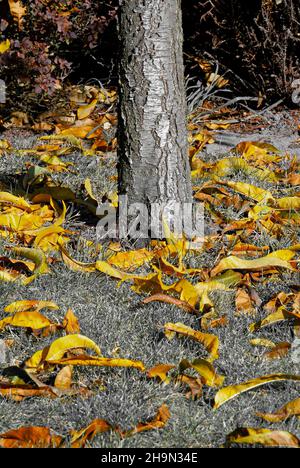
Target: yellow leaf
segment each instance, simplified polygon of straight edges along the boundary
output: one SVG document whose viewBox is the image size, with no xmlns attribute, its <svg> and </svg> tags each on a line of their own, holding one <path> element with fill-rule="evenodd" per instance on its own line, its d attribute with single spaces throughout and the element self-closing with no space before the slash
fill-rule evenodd
<svg viewBox="0 0 300 468">
<path fill-rule="evenodd" d="M 260 203 L 266 203 L 270 201 L 274 201 L 274 198 L 271 192 L 260 188 L 250 184 L 239 182 L 227 181 L 229 182 L 222 182 L 223 184 L 228 186 L 233 189 L 233 190 L 254 200 Z"/>
<path fill-rule="evenodd" d="M 193 368 L 196 372 L 200 374 L 202 382 L 206 385 L 210 387 L 220 387 L 224 383 L 225 377 L 218 375 L 211 363 L 206 360 L 202 359 L 196 359 L 191 362 L 185 359 L 180 362 L 179 366 L 180 372 L 190 368 Z"/>
<path fill-rule="evenodd" d="M 290 381 L 288 380 L 296 381 L 300 381 L 300 376 L 284 374 L 274 374 L 272 375 L 264 376 L 236 385 L 225 387 L 218 391 L 215 396 L 215 400 L 214 409 L 217 409 L 225 403 L 239 395 L 249 390 L 251 390 L 260 386 L 278 381 Z"/>
<path fill-rule="evenodd" d="M 300 197 L 283 197 L 285 198 L 277 199 L 276 200 L 276 207 L 277 207 L 282 210 L 300 210 Z"/>
<path fill-rule="evenodd" d="M 99 99 L 94 99 L 90 104 L 78 107 L 77 114 L 79 120 L 82 120 L 88 117 L 94 110 L 97 104 L 98 100 Z"/>
<path fill-rule="evenodd" d="M 51 301 L 28 300 L 27 300 L 19 300 L 21 301 L 16 301 L 10 304 L 3 309 L 7 313 L 25 312 L 30 310 L 34 310 L 39 311 L 45 308 L 52 310 L 56 310 L 60 308 L 53 302 Z"/>
<path fill-rule="evenodd" d="M 94 272 L 96 268 L 96 263 L 89 264 L 80 262 L 76 260 L 71 258 L 71 257 L 67 251 L 60 242 L 60 249 L 62 258 L 64 262 L 71 270 L 81 272 L 88 272 L 86 273 Z"/>
<path fill-rule="evenodd" d="M 0 225 L 6 233 L 6 228 L 12 231 L 17 231 L 15 232 L 36 229 L 40 228 L 44 224 L 44 220 L 38 215 L 34 213 L 11 213 L 7 213 L 0 215 Z"/>
<path fill-rule="evenodd" d="M 135 251 L 121 252 L 117 253 L 108 259 L 108 263 L 113 266 L 125 270 L 133 270 L 151 261 L 155 257 L 155 253 L 150 251 L 146 249 L 140 249 Z"/>
<path fill-rule="evenodd" d="M 0 321 L 0 330 L 1 330 L 8 325 L 16 327 L 21 327 L 30 328 L 34 330 L 45 328 L 51 325 L 51 321 L 47 319 L 47 318 L 37 311 L 28 311 L 24 312 L 17 312 L 15 315 L 7 317 Z"/>
<path fill-rule="evenodd" d="M 7 40 L 0 42 L 0 54 L 2 54 L 6 52 L 10 47 L 10 41 L 8 38 Z"/>
<path fill-rule="evenodd" d="M 269 315 L 264 319 L 261 320 L 255 323 L 250 324 L 249 327 L 249 331 L 252 333 L 257 331 L 266 326 L 272 325 L 275 323 L 282 321 L 288 320 L 292 320 L 295 318 L 289 311 L 284 308 L 284 306 L 280 306 L 276 311 Z"/>
<path fill-rule="evenodd" d="M 271 423 L 275 423 L 279 422 L 284 421 L 293 416 L 300 416 L 300 398 L 298 398 L 294 400 L 289 402 L 275 412 L 273 413 L 256 413 L 256 416 L 260 417 L 267 421 Z"/>
<path fill-rule="evenodd" d="M 50 346 L 45 358 L 46 361 L 50 362 L 54 360 L 60 360 L 68 350 L 76 348 L 88 348 L 94 350 L 100 357 L 101 353 L 100 348 L 90 339 L 85 336 L 78 334 L 68 335 L 60 338 L 54 341 Z"/>
<path fill-rule="evenodd" d="M 219 357 L 218 351 L 219 345 L 219 340 L 217 336 L 210 334 L 206 334 L 195 330 L 181 323 L 172 324 L 174 323 L 168 323 L 164 325 L 165 336 L 166 335 L 168 339 L 172 339 L 176 333 L 183 336 L 188 337 L 196 341 L 200 342 L 211 356 L 210 358 L 211 362 Z"/>
<path fill-rule="evenodd" d="M 276 346 L 275 343 L 267 339 L 259 338 L 258 339 L 254 339 L 250 340 L 250 344 L 254 346 L 258 346 L 270 348 L 274 348 Z"/>
<path fill-rule="evenodd" d="M 34 275 L 31 276 L 23 280 L 23 284 L 27 285 L 35 279 L 38 275 L 43 274 L 47 274 L 49 271 L 47 260 L 43 251 L 37 248 L 21 248 L 17 247 L 12 249 L 15 254 L 26 258 L 33 261 L 35 265 Z"/>
<path fill-rule="evenodd" d="M 241 154 L 248 159 L 255 157 L 255 158 L 260 157 L 258 158 L 264 159 L 269 154 L 274 155 L 278 155 L 279 151 L 276 147 L 268 143 L 253 141 L 245 141 L 240 143 L 235 147 L 235 151 L 240 154 Z"/>
<path fill-rule="evenodd" d="M 19 208 L 25 211 L 30 212 L 32 211 L 30 204 L 26 202 L 24 198 L 15 196 L 7 192 L 0 192 L 0 204 L 4 204 L 9 206 L 13 206 L 17 208 Z"/>
<path fill-rule="evenodd" d="M 96 269 L 101 272 L 116 279 L 124 280 L 124 281 L 128 279 L 134 279 L 138 277 L 135 275 L 124 272 L 115 268 L 107 262 L 98 260 L 96 263 Z"/>
<path fill-rule="evenodd" d="M 175 368 L 175 366 L 174 365 L 164 364 L 160 364 L 153 367 L 147 371 L 147 376 L 150 378 L 158 378 L 163 382 L 167 384 L 169 384 L 171 380 L 171 378 L 167 376 L 167 375 L 170 370 Z"/>
<path fill-rule="evenodd" d="M 61 226 L 53 225 L 52 226 L 46 227 L 40 230 L 34 241 L 33 245 L 35 247 L 47 252 L 47 251 L 55 249 L 55 250 L 60 249 L 60 245 L 62 244 L 63 240 L 61 236 L 65 231 Z"/>
<path fill-rule="evenodd" d="M 269 429 L 259 428 L 238 428 L 226 437 L 226 442 L 227 446 L 233 444 L 259 444 L 264 446 L 277 447 L 283 447 L 300 448 L 300 440 L 294 435 L 289 432 L 285 431 L 273 431 Z"/>
<path fill-rule="evenodd" d="M 254 270 L 252 271 L 267 269 L 271 267 L 276 267 L 285 268 L 291 270 L 295 270 L 289 262 L 295 256 L 295 252 L 288 250 L 279 250 L 274 252 L 273 252 L 264 257 L 252 260 L 242 259 L 238 257 L 234 256 L 230 256 L 221 260 L 219 264 L 211 271 L 211 276 L 215 276 L 220 273 L 226 270 Z"/>
<path fill-rule="evenodd" d="M 89 178 L 86 178 L 84 182 L 84 186 L 88 194 L 91 199 L 97 202 L 97 200 L 94 195 L 93 192 L 91 182 Z"/>
<path fill-rule="evenodd" d="M 226 176 L 232 172 L 240 170 L 249 176 L 265 181 L 276 182 L 277 180 L 275 173 L 267 169 L 263 169 L 252 166 L 247 163 L 244 159 L 240 158 L 230 157 L 232 158 L 225 158 L 217 162 L 212 172 L 218 177 L 222 177 Z"/>
<path fill-rule="evenodd" d="M 31 368 L 35 368 L 39 366 L 45 362 L 49 362 L 61 360 L 66 352 L 72 349 L 77 348 L 88 348 L 94 350 L 101 357 L 101 352 L 99 347 L 90 339 L 82 335 L 76 334 L 74 335 L 69 335 L 56 339 L 51 345 L 47 347 L 42 350 L 36 352 L 31 358 L 26 361 L 26 366 Z"/>
<path fill-rule="evenodd" d="M 85 366 L 108 367 L 129 367 L 138 369 L 143 372 L 145 368 L 144 364 L 140 361 L 135 361 L 127 359 L 115 358 L 96 357 L 88 355 L 79 355 L 79 356 L 67 358 L 62 358 L 47 360 L 48 362 L 59 365 Z"/>
</svg>

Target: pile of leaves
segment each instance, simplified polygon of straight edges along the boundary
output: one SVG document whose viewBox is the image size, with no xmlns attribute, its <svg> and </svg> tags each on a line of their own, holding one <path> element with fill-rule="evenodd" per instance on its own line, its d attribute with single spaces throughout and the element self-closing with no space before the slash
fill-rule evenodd
<svg viewBox="0 0 300 468">
<path fill-rule="evenodd" d="M 42 131 L 38 146 L 17 150 L 8 139 L 0 139 L 0 152 L 4 158 L 15 152 L 24 163 L 24 170 L 20 172 L 14 189 L 3 180 L 0 195 L 0 235 L 8 253 L 0 258 L 0 281 L 28 285 L 40 275 L 50 275 L 54 265 L 59 263 L 79 274 L 111 277 L 119 284 L 125 282 L 139 296 L 144 307 L 153 302 L 162 302 L 180 308 L 183 317 L 180 322 L 164 322 L 160 330 L 167 340 L 192 340 L 198 346 L 201 357 L 180 359 L 178 363 L 160 362 L 150 368 L 139 359 L 103 356 L 100 347 L 88 337 L 80 334 L 80 324 L 74 312 L 68 309 L 62 321 L 53 319 L 53 314 L 60 307 L 49 298 L 43 301 L 22 300 L 6 305 L 0 324 L 0 331 L 5 341 L 7 330 L 25 331 L 42 341 L 51 337 L 51 342 L 24 360 L 4 369 L 0 381 L 0 397 L 13 399 L 18 406 L 26 398 L 72 398 L 78 395 L 88 399 L 96 390 L 93 381 L 84 386 L 74 377 L 73 368 L 130 368 L 140 379 L 148 379 L 157 385 L 170 385 L 190 399 L 199 400 L 207 387 L 213 392 L 212 405 L 214 412 L 246 391 L 254 391 L 258 387 L 284 381 L 299 385 L 300 375 L 282 374 L 257 375 L 252 379 L 227 386 L 224 374 L 217 371 L 221 345 L 215 330 L 221 327 L 226 331 L 228 317 L 224 309 L 221 314 L 215 306 L 213 294 L 231 292 L 235 295 L 236 317 L 250 317 L 251 346 L 265 348 L 264 360 L 290 359 L 291 343 L 267 339 L 263 331 L 287 322 L 293 336 L 300 336 L 300 294 L 297 285 L 288 293 L 281 292 L 264 303 L 256 289 L 272 280 L 276 281 L 288 273 L 297 277 L 300 245 L 299 239 L 300 177 L 298 159 L 282 153 L 270 144 L 249 141 L 237 145 L 229 154 L 214 161 L 207 161 L 202 154 L 203 147 L 214 141 L 215 125 L 208 121 L 200 127 L 190 118 L 190 155 L 195 203 L 204 203 L 205 215 L 210 224 L 210 233 L 192 243 L 185 238 L 179 239 L 166 230 L 164 240 L 151 242 L 147 248 L 137 249 L 125 248 L 118 241 L 100 245 L 96 239 L 84 242 L 83 248 L 89 261 L 83 263 L 74 257 L 74 247 L 80 233 L 68 225 L 68 210 L 84 207 L 94 215 L 101 197 L 93 187 L 93 181 L 85 179 L 77 191 L 61 180 L 77 168 L 66 160 L 76 151 L 85 161 L 100 158 L 103 162 L 116 146 L 114 131 L 116 120 L 114 105 L 116 94 L 114 90 L 105 90 L 94 87 L 73 87 L 70 96 L 68 119 L 63 120 L 60 115 L 52 114 L 37 122 L 14 115 L 5 123 L 8 129 L 16 124 L 36 132 Z M 89 426 L 62 436 L 45 427 L 27 427 L 15 428 L 0 435 L 0 445 L 7 447 L 86 446 L 96 434 L 112 430 L 124 438 L 146 430 L 164 428 L 171 416 L 164 404 L 153 419 L 126 432 L 103 419 L 93 420 Z M 238 428 L 226 437 L 225 444 L 256 444 L 299 447 L 300 442 L 294 434 L 268 427 Z M 280 404 L 273 414 L 259 412 L 258 417 L 270 424 L 300 416 L 300 404 L 298 399 Z M 197 318 L 196 327 L 185 324 L 185 317 L 191 314 Z M 106 197 L 115 207 L 117 194 L 113 192 Z M 203 255 L 209 255 L 211 262 L 200 261 Z"/>
</svg>

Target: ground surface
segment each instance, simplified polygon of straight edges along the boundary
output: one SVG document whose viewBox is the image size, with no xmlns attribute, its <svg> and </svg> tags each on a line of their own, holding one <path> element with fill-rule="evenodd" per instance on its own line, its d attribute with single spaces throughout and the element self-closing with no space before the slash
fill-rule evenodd
<svg viewBox="0 0 300 468">
<path fill-rule="evenodd" d="M 31 398 L 18 403 L 4 398 L 0 400 L 0 432 L 26 425 L 37 425 L 48 426 L 60 434 L 65 434 L 70 429 L 78 429 L 89 424 L 93 418 L 102 418 L 125 429 L 154 416 L 161 404 L 165 403 L 169 406 L 171 417 L 166 427 L 158 431 L 153 430 L 122 441 L 115 433 L 98 435 L 92 443 L 92 447 L 217 447 L 224 443 L 226 434 L 239 427 L 271 427 L 289 431 L 300 437 L 299 420 L 294 416 L 287 421 L 270 426 L 254 415 L 256 411 L 271 412 L 293 399 L 299 397 L 299 384 L 292 382 L 276 383 L 250 391 L 227 403 L 217 411 L 212 411 L 212 402 L 216 389 L 205 388 L 203 397 L 195 401 L 187 399 L 183 390 L 173 385 L 161 385 L 133 370 L 90 368 L 83 369 L 77 368 L 74 377 L 87 386 L 96 381 L 100 386 L 92 397 L 66 397 L 61 399 Z M 104 355 L 111 357 L 117 348 L 121 357 L 144 361 L 147 368 L 159 363 L 177 364 L 184 358 L 208 357 L 206 351 L 197 343 L 184 339 L 167 340 L 160 329 L 165 322 L 180 322 L 197 328 L 197 318 L 187 314 L 176 306 L 158 303 L 140 305 L 141 297 L 130 290 L 130 286 L 126 283 L 118 288 L 116 282 L 99 273 L 88 274 L 72 272 L 62 263 L 56 263 L 51 269 L 51 273 L 40 277 L 28 286 L 22 286 L 18 283 L 0 283 L 0 318 L 4 317 L 1 312 L 7 304 L 19 299 L 39 299 L 55 301 L 61 309 L 48 315 L 62 319 L 68 308 L 72 308 L 79 319 L 82 334 L 86 335 L 99 344 Z M 235 315 L 234 292 L 214 292 L 213 296 L 217 312 L 228 315 L 229 323 L 226 328 L 218 328 L 213 331 L 220 339 L 220 358 L 214 363 L 218 372 L 226 377 L 226 385 L 236 384 L 253 378 L 274 373 L 299 374 L 300 363 L 292 362 L 290 354 L 285 358 L 269 361 L 261 359 L 264 349 L 251 346 L 248 341 L 254 336 L 248 331 L 248 325 L 253 321 L 253 317 Z M 239 142 L 245 140 L 270 142 L 281 150 L 300 154 L 296 141 L 297 137 L 295 126 L 274 115 L 272 125 L 258 132 L 238 133 L 231 131 L 222 131 L 216 143 L 208 146 L 204 153 L 205 158 L 218 158 Z M 109 181 L 108 176 L 114 173 L 113 155 L 102 158 L 87 159 L 75 153 L 67 160 L 76 162 L 77 174 L 56 175 L 76 190 L 86 177 L 90 178 L 98 196 L 114 189 L 114 183 Z M 53 338 L 42 339 L 13 328 L 0 333 L 0 338 L 13 339 L 14 345 L 2 367 L 19 363 L 50 342 Z M 282 291 L 291 293 L 291 287 L 299 284 L 299 274 L 282 272 L 279 276 L 257 286 L 257 292 L 264 303 Z M 16 175 L 24 166 L 24 161 L 10 153 L 0 159 L 0 178 L 5 184 L 9 181 L 13 190 L 16 181 Z M 292 328 L 287 322 L 266 328 L 257 335 L 277 342 L 284 341 L 292 342 L 294 338 Z M 95 226 L 92 221 L 85 227 L 79 213 L 74 209 L 67 219 L 70 227 L 79 226 L 84 238 L 93 238 Z M 5 135 L 16 148 L 27 148 L 34 143 L 35 137 L 21 132 L 12 132 Z M 199 257 L 197 266 L 205 268 L 216 259 L 210 253 Z M 89 260 L 79 249 L 73 253 L 79 261 Z M 282 239 L 275 244 L 277 248 L 289 246 L 290 240 Z M 264 313 L 259 309 L 257 319 Z"/>
</svg>

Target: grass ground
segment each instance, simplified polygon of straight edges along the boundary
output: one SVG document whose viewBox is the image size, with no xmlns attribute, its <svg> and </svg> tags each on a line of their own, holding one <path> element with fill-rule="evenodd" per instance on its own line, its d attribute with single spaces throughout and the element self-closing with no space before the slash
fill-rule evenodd
<svg viewBox="0 0 300 468">
<path fill-rule="evenodd" d="M 289 431 L 300 438 L 299 418 L 293 417 L 286 421 L 271 426 L 255 416 L 255 411 L 272 412 L 299 395 L 299 384 L 292 382 L 279 382 L 250 391 L 229 402 L 216 411 L 211 408 L 216 389 L 205 387 L 202 397 L 195 401 L 187 399 L 182 388 L 172 385 L 161 385 L 133 369 L 88 368 L 75 368 L 74 379 L 94 390 L 93 395 L 88 398 L 77 396 L 54 399 L 40 398 L 30 398 L 19 403 L 0 398 L 0 433 L 26 425 L 38 425 L 47 426 L 61 434 L 66 434 L 69 429 L 78 429 L 87 425 L 95 418 L 102 418 L 125 429 L 133 427 L 138 423 L 154 416 L 163 402 L 170 408 L 171 418 L 164 429 L 150 431 L 122 440 L 114 433 L 99 435 L 92 442 L 92 447 L 216 447 L 224 443 L 226 435 L 238 427 L 267 427 Z M 18 283 L 0 283 L 0 318 L 4 317 L 3 308 L 14 301 L 24 299 L 54 300 L 61 309 L 51 312 L 47 315 L 61 321 L 68 308 L 72 308 L 79 320 L 82 334 L 91 338 L 99 345 L 105 356 L 113 356 L 117 351 L 121 357 L 143 361 L 147 368 L 159 363 L 177 364 L 183 359 L 206 358 L 207 354 L 202 346 L 187 339 L 167 340 L 161 330 L 165 322 L 179 322 L 197 328 L 198 319 L 173 305 L 157 303 L 142 305 L 140 296 L 131 291 L 129 283 L 117 287 L 117 282 L 99 273 L 85 274 L 71 271 L 62 263 L 55 263 L 51 268 L 51 274 L 41 276 L 28 286 L 22 286 Z M 212 294 L 217 312 L 228 317 L 228 326 L 212 331 L 220 338 L 220 357 L 214 364 L 217 371 L 226 377 L 225 385 L 235 384 L 257 377 L 274 373 L 299 374 L 299 363 L 293 363 L 289 353 L 285 358 L 268 361 L 262 358 L 264 348 L 254 348 L 248 341 L 254 336 L 247 330 L 254 317 L 235 316 L 235 291 L 220 291 Z M 60 174 L 55 176 L 76 191 L 88 176 L 98 197 L 115 188 L 109 177 L 114 171 L 114 155 L 103 158 L 85 158 L 80 154 L 75 153 L 66 160 L 76 162 L 76 174 Z M 38 338 L 17 328 L 8 328 L 0 334 L 0 338 L 13 339 L 14 343 L 2 368 L 19 363 L 52 341 L 54 337 Z M 299 273 L 282 273 L 257 286 L 256 290 L 264 304 L 280 291 L 291 292 L 299 283 Z M 18 172 L 23 170 L 25 161 L 31 161 L 10 153 L 0 158 L 0 182 L 10 184 L 12 191 L 17 184 Z M 293 329 L 289 323 L 283 322 L 262 330 L 256 335 L 278 342 L 293 340 Z M 80 213 L 70 208 L 66 225 L 80 229 L 82 238 L 94 238 L 95 226 L 91 220 L 88 226 L 83 221 Z M 35 136 L 17 134 L 9 138 L 15 148 L 28 148 L 34 144 Z M 197 258 L 197 268 L 212 266 L 217 258 L 212 251 Z M 80 250 L 80 243 L 75 243 L 73 255 L 80 261 L 89 261 L 85 253 Z M 275 242 L 274 248 L 291 246 L 291 236 Z M 259 308 L 256 320 L 265 315 Z M 257 244 L 272 240 L 257 238 Z M 4 253 L 6 245 L 3 241 L 0 247 Z M 240 180 L 241 174 L 236 174 L 232 177 Z M 244 181 L 254 182 L 248 179 L 244 177 Z"/>
</svg>

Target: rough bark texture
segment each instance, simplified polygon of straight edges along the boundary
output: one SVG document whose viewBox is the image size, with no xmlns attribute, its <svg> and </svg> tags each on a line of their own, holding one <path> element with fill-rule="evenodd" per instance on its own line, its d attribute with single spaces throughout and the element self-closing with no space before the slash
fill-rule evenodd
<svg viewBox="0 0 300 468">
<path fill-rule="evenodd" d="M 125 0 L 121 5 L 119 16 L 119 31 L 121 46 L 121 53 L 119 66 L 120 88 L 119 137 L 119 186 L 120 194 L 127 194 L 129 203 L 165 203 L 170 201 L 183 202 L 191 202 L 192 195 L 188 157 L 188 148 L 186 122 L 186 105 L 182 46 L 183 38 L 180 0 Z"/>
</svg>

